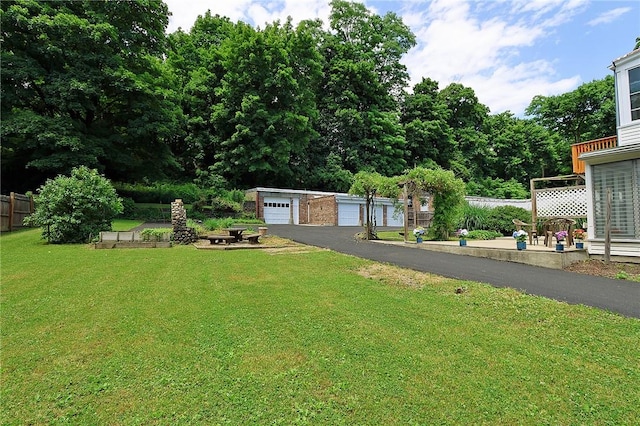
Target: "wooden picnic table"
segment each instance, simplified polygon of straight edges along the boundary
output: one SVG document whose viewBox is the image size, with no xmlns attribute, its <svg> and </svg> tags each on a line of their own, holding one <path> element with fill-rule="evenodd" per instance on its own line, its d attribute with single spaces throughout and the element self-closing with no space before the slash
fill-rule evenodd
<svg viewBox="0 0 640 426">
<path fill-rule="evenodd" d="M 211 234 L 204 237 L 208 240 L 209 240 L 210 244 L 216 244 L 223 243 L 228 245 L 229 244 L 233 242 L 235 242 L 235 237 L 228 235 L 217 235 Z"/>
<path fill-rule="evenodd" d="M 238 227 L 232 227 L 230 228 L 223 228 L 222 230 L 226 232 L 231 236 L 235 238 L 235 242 L 242 241 L 243 239 L 242 233 L 248 228 Z"/>
</svg>

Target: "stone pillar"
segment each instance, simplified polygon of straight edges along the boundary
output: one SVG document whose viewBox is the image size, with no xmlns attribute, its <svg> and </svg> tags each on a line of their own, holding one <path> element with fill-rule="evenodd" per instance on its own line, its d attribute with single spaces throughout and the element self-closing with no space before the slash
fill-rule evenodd
<svg viewBox="0 0 640 426">
<path fill-rule="evenodd" d="M 177 199 L 171 203 L 171 218 L 174 237 L 174 241 L 179 244 L 189 244 L 197 241 L 198 237 L 195 229 L 187 227 L 187 214 L 181 199 Z"/>
</svg>

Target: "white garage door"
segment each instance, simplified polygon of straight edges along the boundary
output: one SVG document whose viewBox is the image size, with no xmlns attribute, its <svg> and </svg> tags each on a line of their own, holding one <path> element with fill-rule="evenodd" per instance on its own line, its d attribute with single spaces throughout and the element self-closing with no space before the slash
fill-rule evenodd
<svg viewBox="0 0 640 426">
<path fill-rule="evenodd" d="M 289 224 L 290 222 L 291 213 L 293 213 L 293 224 L 299 224 L 299 199 L 295 198 L 293 200 L 293 205 L 291 205 L 291 199 L 283 197 L 265 197 L 263 206 L 264 210 L 264 219 L 267 224 Z"/>
<path fill-rule="evenodd" d="M 402 211 L 396 211 L 395 206 L 386 206 L 387 212 L 387 226 L 404 226 L 404 215 Z"/>
<path fill-rule="evenodd" d="M 374 225 L 377 226 L 383 226 L 383 219 L 384 221 L 383 212 L 383 206 L 375 206 L 375 215 L 373 219 L 374 221 Z"/>
<path fill-rule="evenodd" d="M 340 203 L 338 206 L 338 226 L 360 226 L 360 206 L 357 204 L 344 204 Z"/>
<path fill-rule="evenodd" d="M 290 224 L 291 198 L 275 197 L 264 197 L 264 219 L 267 224 Z"/>
</svg>

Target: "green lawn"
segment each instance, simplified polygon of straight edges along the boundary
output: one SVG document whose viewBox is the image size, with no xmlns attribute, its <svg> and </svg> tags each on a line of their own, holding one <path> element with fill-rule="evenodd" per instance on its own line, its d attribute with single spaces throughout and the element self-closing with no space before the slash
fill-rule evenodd
<svg viewBox="0 0 640 426">
<path fill-rule="evenodd" d="M 45 245 L 36 229 L 0 236 L 2 284 L 1 291 L 1 424 L 285 424 L 375 425 L 440 424 L 636 424 L 640 414 L 640 321 L 590 308 L 570 305 L 476 283 L 455 281 L 385 266 L 324 250 L 289 252 L 197 250 L 190 246 L 156 249 L 95 250 L 86 245 Z"/>
</svg>

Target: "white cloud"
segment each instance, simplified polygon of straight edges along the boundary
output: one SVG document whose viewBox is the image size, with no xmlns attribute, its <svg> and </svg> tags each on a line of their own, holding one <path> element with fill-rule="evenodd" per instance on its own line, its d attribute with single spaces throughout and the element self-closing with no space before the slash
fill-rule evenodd
<svg viewBox="0 0 640 426">
<path fill-rule="evenodd" d="M 534 97 L 538 95 L 547 96 L 570 91 L 582 82 L 578 76 L 554 81 L 548 78 L 548 74 L 553 74 L 553 70 L 547 61 L 537 61 L 528 63 L 522 63 L 509 67 L 498 67 L 490 76 L 474 75 L 468 81 L 468 86 L 473 88 L 480 101 L 491 108 L 492 114 L 509 110 L 516 114 L 521 115 Z"/>
<path fill-rule="evenodd" d="M 610 23 L 614 21 L 621 16 L 631 11 L 631 7 L 623 7 L 607 11 L 596 18 L 586 23 L 591 26 L 595 26 L 601 24 L 606 24 Z"/>
<path fill-rule="evenodd" d="M 287 17 L 291 16 L 294 25 L 302 20 L 319 18 L 327 23 L 330 10 L 328 0 L 273 0 L 269 1 L 251 0 L 165 0 L 170 10 L 174 16 L 170 18 L 170 22 L 167 31 L 170 33 L 176 31 L 179 26 L 186 32 L 190 30 L 198 15 L 203 15 L 209 9 L 213 15 L 227 16 L 232 22 L 243 21 L 264 28 L 266 23 L 271 23 L 277 20 L 286 21 Z"/>
<path fill-rule="evenodd" d="M 521 50 L 534 45 L 549 35 L 554 28 L 583 6 L 584 1 L 544 0 L 505 3 L 511 6 L 521 8 L 516 12 L 493 4 L 492 13 L 481 13 L 478 9 L 486 10 L 478 3 L 467 1 L 434 0 L 426 12 L 420 13 L 404 10 L 403 20 L 411 26 L 419 42 L 402 61 L 410 71 L 412 87 L 424 77 L 429 77 L 439 82 L 441 89 L 451 83 L 456 82 L 472 88 L 481 102 L 489 107 L 494 114 L 508 110 L 520 116 L 535 95 L 550 95 L 573 90 L 580 82 L 579 75 L 558 79 L 552 62 L 548 59 L 532 58 L 528 61 L 521 57 Z"/>
<path fill-rule="evenodd" d="M 231 0 L 227 1 L 213 0 L 164 0 L 172 14 L 169 20 L 168 33 L 174 32 L 180 27 L 184 32 L 189 32 L 198 16 L 206 14 L 207 9 L 211 11 L 212 15 L 226 16 L 233 21 L 244 20 L 248 19 L 245 13 L 250 4 L 255 2 L 252 0 Z"/>
</svg>

